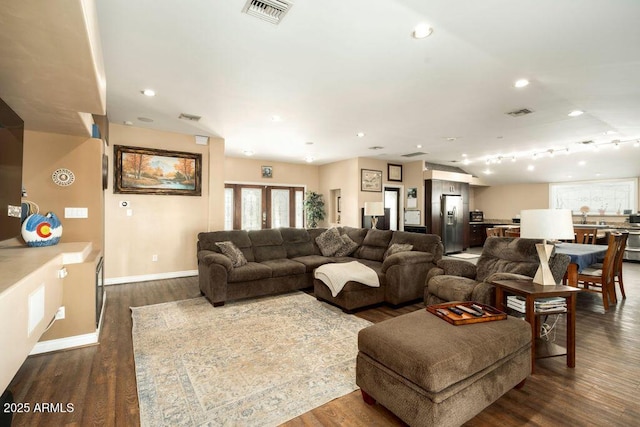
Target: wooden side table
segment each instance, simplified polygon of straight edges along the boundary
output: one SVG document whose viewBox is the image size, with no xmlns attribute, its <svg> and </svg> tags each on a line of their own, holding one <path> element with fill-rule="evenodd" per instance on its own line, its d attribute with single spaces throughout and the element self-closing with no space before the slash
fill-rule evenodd
<svg viewBox="0 0 640 427">
<path fill-rule="evenodd" d="M 531 325 L 533 338 L 531 348 L 532 374 L 535 370 L 535 359 L 567 355 L 567 367 L 575 368 L 575 325 L 576 293 L 581 291 L 579 288 L 561 285 L 549 286 L 534 284 L 532 280 L 516 279 L 518 280 L 499 280 L 491 282 L 496 288 L 496 308 L 501 311 L 505 311 L 506 304 L 505 299 L 507 294 L 518 295 L 526 298 L 525 304 L 526 308 L 525 319 Z M 534 301 L 538 298 L 545 298 L 549 297 L 564 297 L 567 303 L 566 320 L 566 348 L 540 339 L 540 325 L 539 316 L 550 314 L 554 312 L 536 313 L 534 307 Z"/>
</svg>

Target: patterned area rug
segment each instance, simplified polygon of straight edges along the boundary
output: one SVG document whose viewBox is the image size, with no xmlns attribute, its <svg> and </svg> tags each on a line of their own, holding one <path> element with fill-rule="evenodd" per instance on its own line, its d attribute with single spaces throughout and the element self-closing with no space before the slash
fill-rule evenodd
<svg viewBox="0 0 640 427">
<path fill-rule="evenodd" d="M 357 389 L 355 382 L 355 363 L 358 331 L 372 323 L 343 312 L 304 293 L 296 293 L 231 303 L 215 309 L 203 298 L 132 308 L 133 328 L 133 343 L 141 422 L 141 426 L 181 426 L 224 425 L 261 426 L 277 425 Z"/>
</svg>

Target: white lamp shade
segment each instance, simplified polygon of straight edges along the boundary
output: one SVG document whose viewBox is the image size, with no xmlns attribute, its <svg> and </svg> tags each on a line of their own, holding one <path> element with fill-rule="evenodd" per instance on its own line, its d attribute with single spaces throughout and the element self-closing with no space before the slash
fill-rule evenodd
<svg viewBox="0 0 640 427">
<path fill-rule="evenodd" d="M 520 237 L 527 238 L 555 240 L 563 239 L 568 240 L 574 240 L 574 233 L 572 213 L 570 209 L 534 209 L 530 210 L 521 210 L 520 233 Z"/>
<path fill-rule="evenodd" d="M 384 206 L 383 202 L 365 202 L 364 207 L 364 215 L 367 216 L 384 216 Z"/>
</svg>

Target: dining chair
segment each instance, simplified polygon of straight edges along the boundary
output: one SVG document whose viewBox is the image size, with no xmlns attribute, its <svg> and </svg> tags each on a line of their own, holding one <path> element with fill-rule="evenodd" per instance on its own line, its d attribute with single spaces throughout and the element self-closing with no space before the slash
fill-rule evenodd
<svg viewBox="0 0 640 427">
<path fill-rule="evenodd" d="M 615 263 L 613 275 L 613 284 L 609 298 L 613 302 L 617 302 L 617 296 L 615 286 L 615 284 L 618 284 L 623 299 L 626 299 L 623 280 L 623 266 L 624 254 L 626 247 L 627 240 L 629 235 L 628 231 L 621 232 L 622 236 L 622 241 L 619 249 L 617 253 L 615 259 Z M 598 263 L 593 265 L 594 268 L 602 268 L 602 263 Z"/>
<path fill-rule="evenodd" d="M 515 237 L 520 237 L 520 230 L 518 229 L 506 229 L 504 233 L 505 237 L 512 237 L 517 238 Z"/>
<path fill-rule="evenodd" d="M 610 233 L 608 237 L 608 246 L 601 268 L 597 265 L 593 265 L 586 268 L 581 272 L 578 273 L 578 287 L 589 292 L 601 293 L 602 297 L 604 310 L 607 311 L 609 307 L 609 302 L 614 284 L 613 280 L 614 276 L 616 256 L 621 247 L 623 236 L 621 233 Z M 616 301 L 613 298 L 611 302 Z"/>
<path fill-rule="evenodd" d="M 575 233 L 575 243 L 586 244 L 595 244 L 597 239 L 597 228 L 589 229 L 577 228 L 574 229 Z"/>
<path fill-rule="evenodd" d="M 504 237 L 502 228 L 492 227 L 486 229 L 487 237 L 493 237 L 491 236 L 498 237 Z"/>
</svg>

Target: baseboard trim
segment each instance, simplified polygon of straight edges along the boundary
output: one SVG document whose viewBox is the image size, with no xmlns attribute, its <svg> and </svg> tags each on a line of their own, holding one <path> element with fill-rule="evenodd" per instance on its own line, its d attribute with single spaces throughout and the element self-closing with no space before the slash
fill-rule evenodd
<svg viewBox="0 0 640 427">
<path fill-rule="evenodd" d="M 198 276 L 198 270 L 189 270 L 185 271 L 181 271 L 162 273 L 145 275 L 129 276 L 120 277 L 112 278 L 105 279 L 105 285 L 112 285 L 130 283 L 141 282 L 155 280 L 159 280 L 177 278 L 194 276 Z"/>
<path fill-rule="evenodd" d="M 34 355 L 78 347 L 90 345 L 98 343 L 99 333 L 99 328 L 96 332 L 57 339 L 50 340 L 37 343 L 29 354 L 30 355 Z"/>
</svg>

